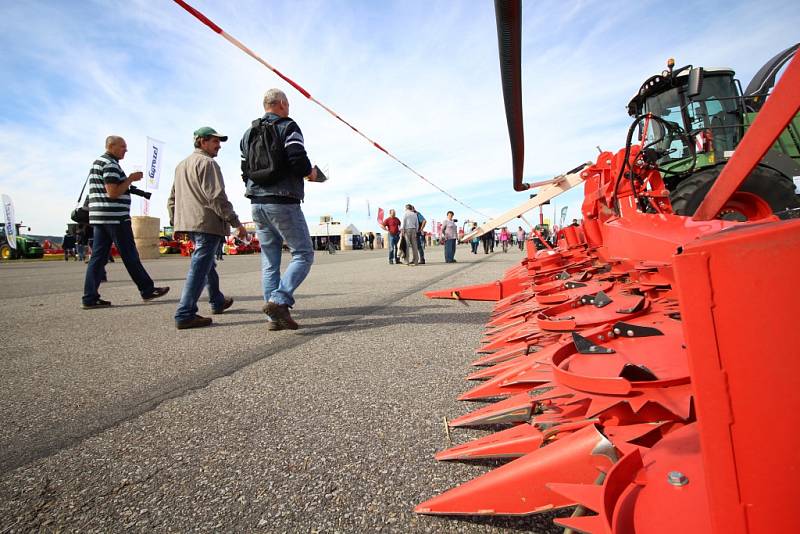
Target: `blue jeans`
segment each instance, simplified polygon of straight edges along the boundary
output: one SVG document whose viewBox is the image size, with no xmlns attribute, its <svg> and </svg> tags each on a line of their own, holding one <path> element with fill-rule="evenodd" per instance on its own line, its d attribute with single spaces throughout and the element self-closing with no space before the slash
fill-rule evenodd
<svg viewBox="0 0 800 534">
<path fill-rule="evenodd" d="M 450 262 L 454 261 L 454 258 L 456 250 L 456 239 L 447 239 L 445 242 L 445 246 L 444 253 L 446 262 Z"/>
<path fill-rule="evenodd" d="M 389 263 L 399 263 L 398 253 L 397 249 L 400 238 L 400 234 L 399 233 L 395 235 L 389 234 Z"/>
<path fill-rule="evenodd" d="M 196 316 L 198 310 L 197 303 L 205 286 L 208 290 L 209 301 L 213 309 L 222 310 L 224 303 L 224 297 L 219 288 L 219 278 L 216 268 L 215 256 L 222 241 L 222 236 L 205 233 L 195 232 L 190 234 L 190 238 L 194 243 L 195 247 L 191 257 L 189 269 L 178 307 L 175 313 L 175 320 L 179 322 L 189 320 Z"/>
<path fill-rule="evenodd" d="M 418 243 L 419 257 L 421 262 L 425 262 L 425 256 L 424 252 L 425 244 L 425 237 L 423 233 L 418 233 L 417 236 Z"/>
<path fill-rule="evenodd" d="M 257 226 L 257 236 L 261 247 L 263 296 L 265 301 L 293 306 L 295 302 L 293 294 L 309 273 L 314 257 L 313 247 L 307 224 L 299 204 L 252 204 L 252 217 Z M 283 242 L 289 247 L 292 258 L 283 275 L 279 274 Z"/>
<path fill-rule="evenodd" d="M 115 243 L 128 273 L 138 289 L 142 297 L 146 297 L 152 294 L 154 290 L 154 283 L 142 265 L 135 244 L 130 221 L 126 221 L 119 224 L 99 224 L 93 225 L 93 242 L 92 253 L 85 276 L 84 293 L 82 300 L 83 304 L 94 304 L 100 297 L 98 290 L 100 282 L 105 276 L 105 266 L 108 261 L 112 243 Z"/>
</svg>

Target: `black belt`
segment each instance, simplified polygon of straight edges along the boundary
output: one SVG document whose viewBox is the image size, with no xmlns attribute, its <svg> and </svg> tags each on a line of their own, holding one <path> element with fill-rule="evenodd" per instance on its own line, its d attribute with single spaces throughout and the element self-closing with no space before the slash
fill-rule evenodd
<svg viewBox="0 0 800 534">
<path fill-rule="evenodd" d="M 300 204 L 300 200 L 292 197 L 277 195 L 264 195 L 260 196 L 256 196 L 250 197 L 251 204 Z"/>
</svg>

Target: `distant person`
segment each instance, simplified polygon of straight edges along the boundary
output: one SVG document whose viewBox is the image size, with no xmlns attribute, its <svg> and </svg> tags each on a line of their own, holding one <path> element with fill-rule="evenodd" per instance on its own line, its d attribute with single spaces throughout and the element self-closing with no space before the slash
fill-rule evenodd
<svg viewBox="0 0 800 534">
<path fill-rule="evenodd" d="M 490 251 L 493 252 L 494 244 L 494 234 L 493 230 L 490 230 L 482 234 L 480 238 L 483 244 L 484 254 L 489 254 Z"/>
<path fill-rule="evenodd" d="M 573 219 L 571 225 L 569 226 L 576 227 L 580 226 L 577 219 Z"/>
<path fill-rule="evenodd" d="M 387 231 L 388 235 L 389 260 L 389 264 L 401 264 L 398 254 L 398 248 L 401 232 L 401 223 L 400 219 L 396 217 L 396 213 L 394 209 L 390 209 L 388 218 L 384 219 L 382 226 L 383 229 Z"/>
<path fill-rule="evenodd" d="M 370 232 L 368 237 L 369 249 L 373 251 L 374 247 L 375 236 L 373 232 Z"/>
<path fill-rule="evenodd" d="M 318 175 L 316 167 L 312 167 L 305 149 L 303 135 L 297 123 L 289 117 L 289 103 L 286 94 L 278 89 L 270 89 L 264 94 L 263 103 L 265 113 L 261 118 L 252 122 L 252 126 L 246 130 L 240 144 L 243 170 L 245 170 L 246 196 L 251 202 L 253 220 L 257 227 L 257 237 L 261 248 L 263 297 L 265 302 L 263 310 L 267 317 L 269 330 L 297 329 L 299 325 L 291 316 L 289 309 L 295 305 L 294 293 L 308 275 L 314 260 L 314 251 L 307 223 L 300 204 L 304 199 L 304 178 L 310 181 L 316 181 Z M 269 181 L 254 180 L 253 174 L 266 169 L 257 167 L 261 162 L 256 151 L 251 154 L 251 147 L 259 146 L 256 138 L 251 139 L 251 133 L 256 128 L 273 128 L 282 142 L 282 162 Z M 291 252 L 291 259 L 282 277 L 280 271 L 282 247 L 285 242 Z"/>
<path fill-rule="evenodd" d="M 77 257 L 75 253 L 76 239 L 74 235 L 68 230 L 67 231 L 63 238 L 62 243 L 62 247 L 64 255 L 64 260 L 68 261 L 69 257 L 74 257 L 77 262 Z"/>
<path fill-rule="evenodd" d="M 454 211 L 447 211 L 446 218 L 442 225 L 442 233 L 445 241 L 444 246 L 444 255 L 446 263 L 456 263 L 455 257 L 457 234 L 458 229 L 455 221 L 454 220 Z"/>
<path fill-rule="evenodd" d="M 174 181 L 167 205 L 171 225 L 176 232 L 187 232 L 194 245 L 186 280 L 177 309 L 174 316 L 177 330 L 210 326 L 213 322 L 211 318 L 199 316 L 197 302 L 206 286 L 213 314 L 221 314 L 233 304 L 233 298 L 224 296 L 220 290 L 215 258 L 225 237 L 229 234 L 229 227 L 237 228 L 237 237 L 244 239 L 246 232 L 226 195 L 221 169 L 214 159 L 218 154 L 222 144 L 228 137 L 217 133 L 212 127 L 201 127 L 194 132 L 194 152 L 176 166 Z"/>
<path fill-rule="evenodd" d="M 109 136 L 105 143 L 106 152 L 95 160 L 89 172 L 89 222 L 93 227 L 94 231 L 92 256 L 87 266 L 81 308 L 90 309 L 112 306 L 110 302 L 100 298 L 98 288 L 104 274 L 106 264 L 109 259 L 112 243 L 115 243 L 128 273 L 136 285 L 143 300 L 148 301 L 161 297 L 169 291 L 169 287 L 156 287 L 141 262 L 135 244 L 131 225 L 129 188 L 132 183 L 143 178 L 142 172 L 136 172 L 127 177 L 118 163 L 127 153 L 127 145 L 124 139 L 118 136 Z"/>
<path fill-rule="evenodd" d="M 471 247 L 471 251 L 473 254 L 477 254 L 478 248 L 481 240 L 481 236 L 476 233 L 472 238 L 470 242 Z M 472 228 L 471 228 L 470 232 L 476 232 L 478 228 L 477 222 L 473 222 Z"/>
<path fill-rule="evenodd" d="M 218 261 L 223 261 L 224 257 L 224 248 L 223 248 L 225 241 L 225 239 L 224 239 L 220 241 L 220 242 L 215 255 L 215 259 Z"/>
<path fill-rule="evenodd" d="M 83 228 L 79 227 L 76 232 L 75 236 L 76 244 L 77 261 L 85 262 L 85 232 Z"/>
<path fill-rule="evenodd" d="M 417 214 L 418 222 L 417 238 L 420 261 L 419 262 L 421 265 L 426 263 L 424 251 L 425 251 L 425 238 L 424 229 L 427 223 L 427 221 L 424 216 L 420 213 L 412 205 L 412 210 Z"/>
<path fill-rule="evenodd" d="M 517 232 L 517 242 L 518 246 L 521 251 L 524 249 L 524 245 L 526 234 L 524 230 L 521 226 L 519 226 Z"/>
<path fill-rule="evenodd" d="M 502 227 L 499 234 L 499 240 L 502 247 L 503 252 L 507 254 L 510 237 L 510 235 L 506 227 Z"/>
<path fill-rule="evenodd" d="M 406 264 L 410 266 L 412 265 L 416 266 L 419 262 L 419 241 L 418 237 L 419 219 L 411 204 L 407 204 L 402 223 L 403 230 L 403 234 L 406 244 Z M 412 252 L 413 254 L 413 263 L 412 260 Z"/>
</svg>

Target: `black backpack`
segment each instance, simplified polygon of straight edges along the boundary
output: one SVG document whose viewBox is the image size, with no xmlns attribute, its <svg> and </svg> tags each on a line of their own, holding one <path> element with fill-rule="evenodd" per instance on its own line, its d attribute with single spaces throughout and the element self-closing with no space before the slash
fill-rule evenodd
<svg viewBox="0 0 800 534">
<path fill-rule="evenodd" d="M 271 122 L 261 119 L 257 119 L 252 122 L 247 149 L 247 158 L 242 161 L 242 177 L 246 184 L 248 179 L 261 186 L 266 186 L 274 184 L 284 175 L 286 167 L 286 158 L 283 140 L 277 128 L 277 124 L 281 119 Z"/>
</svg>

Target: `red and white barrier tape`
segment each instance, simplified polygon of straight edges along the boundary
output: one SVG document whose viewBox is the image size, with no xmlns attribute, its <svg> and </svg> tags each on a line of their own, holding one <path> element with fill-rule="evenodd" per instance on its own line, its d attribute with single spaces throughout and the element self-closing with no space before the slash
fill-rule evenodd
<svg viewBox="0 0 800 534">
<path fill-rule="evenodd" d="M 179 5 L 216 33 L 266 67 L 308 99 L 315 103 L 366 140 L 376 148 L 397 162 L 418 177 L 461 205 L 487 218 L 488 216 L 463 202 L 433 182 L 391 153 L 375 141 L 371 139 L 334 111 L 311 95 L 308 91 L 282 73 L 235 38 L 227 33 L 202 13 L 183 0 L 173 0 Z"/>
</svg>

